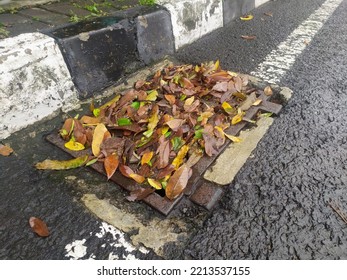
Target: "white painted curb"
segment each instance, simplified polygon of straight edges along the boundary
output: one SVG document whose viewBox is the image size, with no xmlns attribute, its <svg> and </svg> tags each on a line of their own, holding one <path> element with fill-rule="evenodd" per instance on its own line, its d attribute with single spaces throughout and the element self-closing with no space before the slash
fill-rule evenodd
<svg viewBox="0 0 347 280">
<path fill-rule="evenodd" d="M 219 28 L 224 26 L 223 17 L 225 12 L 231 12 L 223 10 L 223 2 L 228 0 L 212 0 L 208 1 L 204 0 L 197 0 L 193 1 L 183 0 L 159 0 L 158 3 L 170 11 L 175 43 L 175 48 L 176 50 L 184 46 L 192 43 L 207 34 Z M 269 1 L 270 0 L 254 0 L 254 6 L 257 7 Z M 238 11 L 231 11 L 237 14 Z M 237 5 L 241 5 L 239 1 Z M 238 1 L 236 0 L 229 0 L 232 1 Z"/>
<path fill-rule="evenodd" d="M 14 132 L 19 130 L 35 122 L 51 115 L 61 108 L 65 108 L 65 111 L 72 109 L 73 104 L 77 104 L 77 93 L 62 55 L 58 46 L 51 37 L 38 33 L 27 33 L 8 39 L 0 40 L 0 132 L 0 139 L 4 139 Z"/>
<path fill-rule="evenodd" d="M 172 26 L 175 39 L 175 46 L 176 50 L 183 46 L 191 43 L 214 30 L 223 26 L 223 5 L 222 0 L 214 0 L 210 1 L 202 0 L 189 1 L 185 0 L 161 0 L 157 3 L 168 9 L 171 15 Z"/>
<path fill-rule="evenodd" d="M 271 0 L 255 0 L 255 8 L 256 8 L 265 3 Z"/>
</svg>

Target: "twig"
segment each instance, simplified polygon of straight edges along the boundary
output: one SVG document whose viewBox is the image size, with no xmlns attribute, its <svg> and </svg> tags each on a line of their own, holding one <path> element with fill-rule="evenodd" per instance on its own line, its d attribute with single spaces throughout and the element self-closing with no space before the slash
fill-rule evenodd
<svg viewBox="0 0 347 280">
<path fill-rule="evenodd" d="M 340 216 L 343 221 L 347 224 L 347 216 L 335 203 L 335 206 L 332 202 L 328 202 L 328 205 Z"/>
</svg>

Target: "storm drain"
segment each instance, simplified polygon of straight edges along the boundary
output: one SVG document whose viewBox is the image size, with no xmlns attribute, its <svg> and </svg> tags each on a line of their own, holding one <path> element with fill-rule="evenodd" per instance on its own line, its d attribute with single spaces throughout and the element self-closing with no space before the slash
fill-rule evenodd
<svg viewBox="0 0 347 280">
<path fill-rule="evenodd" d="M 174 209 L 178 208 L 182 205 L 184 200 L 189 200 L 200 206 L 208 210 L 212 208 L 223 194 L 224 187 L 203 178 L 205 171 L 214 163 L 217 158 L 232 141 L 228 140 L 220 148 L 217 154 L 210 157 L 206 155 L 199 160 L 199 162 L 192 167 L 193 173 L 184 192 L 174 200 L 170 200 L 158 192 L 152 193 L 142 200 L 147 204 L 166 216 Z M 259 106 L 252 106 L 246 113 L 244 119 L 252 120 L 260 112 L 266 112 L 278 115 L 282 107 L 279 100 L 275 100 L 278 95 L 275 90 L 274 95 L 268 96 L 261 90 L 257 89 L 253 89 L 257 96 L 257 98 L 263 100 Z M 73 151 L 69 150 L 64 147 L 65 142 L 60 136 L 58 132 L 54 132 L 46 137 L 49 142 L 76 158 L 90 153 L 90 149 L 79 151 Z M 130 192 L 136 191 L 144 188 L 131 179 L 124 177 L 121 173 L 117 172 L 109 179 L 126 190 Z M 225 130 L 228 134 L 236 136 L 249 124 L 247 121 L 242 121 Z M 97 162 L 89 167 L 106 176 L 102 162 Z"/>
</svg>

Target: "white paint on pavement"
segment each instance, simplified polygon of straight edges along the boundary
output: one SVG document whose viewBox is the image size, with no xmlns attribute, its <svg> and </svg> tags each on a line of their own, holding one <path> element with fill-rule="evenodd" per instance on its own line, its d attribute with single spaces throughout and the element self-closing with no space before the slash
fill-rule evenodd
<svg viewBox="0 0 347 280">
<path fill-rule="evenodd" d="M 299 55 L 303 52 L 307 45 L 314 37 L 337 8 L 341 4 L 343 0 L 326 0 L 315 12 L 287 37 L 287 39 L 278 45 L 277 49 L 273 50 L 257 68 L 251 75 L 258 77 L 271 83 L 278 83 L 283 76 L 290 70 Z"/>
<path fill-rule="evenodd" d="M 130 253 L 136 250 L 138 250 L 142 253 L 144 254 L 148 254 L 149 252 L 147 249 L 141 246 L 138 248 L 134 247 L 132 244 L 125 240 L 125 236 L 124 233 L 113 226 L 106 223 L 107 222 L 102 222 L 102 224 L 100 227 L 100 232 L 95 234 L 98 238 L 104 238 L 106 234 L 111 234 L 113 238 L 114 242 L 108 243 L 108 245 L 110 245 L 115 248 L 119 248 L 124 247 L 125 251 Z M 127 254 L 126 259 L 128 256 Z"/>
<path fill-rule="evenodd" d="M 103 248 L 111 247 L 112 252 L 109 253 L 108 258 L 110 260 L 116 260 L 120 259 L 129 260 L 135 260 L 137 259 L 133 253 L 135 251 L 139 251 L 144 254 L 148 254 L 149 250 L 142 246 L 135 247 L 125 239 L 125 234 L 121 231 L 111 225 L 107 224 L 106 222 L 102 222 L 100 226 L 99 231 L 95 233 L 92 232 L 90 233 L 91 239 L 95 238 L 103 239 L 105 243 L 99 246 Z M 87 246 L 85 245 L 86 239 L 80 240 L 75 240 L 65 246 L 66 254 L 65 256 L 72 260 L 87 259 L 97 259 L 97 256 L 93 253 L 88 256 L 87 253 Z M 121 256 L 116 253 L 119 251 L 123 252 Z M 109 237 L 112 237 L 112 240 L 109 240 Z M 122 248 L 122 250 L 118 249 Z"/>
<path fill-rule="evenodd" d="M 87 253 L 87 248 L 84 244 L 86 241 L 86 239 L 82 239 L 84 240 L 76 240 L 73 242 L 65 246 L 65 249 L 67 253 L 68 254 L 64 255 L 72 260 L 76 260 L 84 258 L 84 257 Z"/>
</svg>

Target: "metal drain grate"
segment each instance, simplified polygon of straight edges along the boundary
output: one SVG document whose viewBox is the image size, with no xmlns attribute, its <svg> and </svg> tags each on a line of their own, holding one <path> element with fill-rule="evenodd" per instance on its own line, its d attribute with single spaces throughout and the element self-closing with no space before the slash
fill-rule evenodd
<svg viewBox="0 0 347 280">
<path fill-rule="evenodd" d="M 203 178 L 203 174 L 207 170 L 230 143 L 228 139 L 220 149 L 218 154 L 211 157 L 205 155 L 197 164 L 192 167 L 193 173 L 185 190 L 179 197 L 172 201 L 155 192 L 146 197 L 143 201 L 164 215 L 168 215 L 175 207 L 179 205 L 182 199 L 188 199 L 197 204 L 209 210 L 213 207 L 223 193 L 222 188 L 218 185 L 208 181 Z M 261 106 L 252 106 L 246 113 L 245 118 L 249 119 L 253 119 L 259 111 L 269 112 L 277 115 L 282 108 L 282 105 L 274 103 L 270 101 L 271 96 L 267 96 L 263 91 L 257 90 L 256 93 L 258 98 L 262 100 Z M 64 147 L 65 142 L 60 136 L 58 131 L 47 136 L 47 140 L 74 157 L 78 157 L 86 154 L 90 154 L 90 149 L 76 152 L 69 150 Z M 117 171 L 111 178 L 111 180 L 125 189 L 130 192 L 142 188 L 141 186 L 131 179 L 125 177 Z M 246 120 L 241 122 L 226 129 L 227 134 L 236 135 L 247 125 Z M 90 167 L 102 174 L 106 175 L 104 168 L 102 163 L 98 162 L 90 166 Z"/>
</svg>

